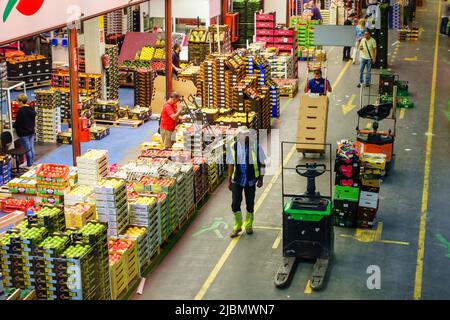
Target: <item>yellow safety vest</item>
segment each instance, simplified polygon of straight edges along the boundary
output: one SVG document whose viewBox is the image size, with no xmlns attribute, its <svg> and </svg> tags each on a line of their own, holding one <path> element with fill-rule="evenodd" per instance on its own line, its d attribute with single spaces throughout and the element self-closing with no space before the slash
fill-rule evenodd
<svg viewBox="0 0 450 320">
<path fill-rule="evenodd" d="M 256 151 L 254 147 L 248 147 L 251 148 L 251 154 L 253 162 L 253 166 L 255 175 L 255 179 L 258 179 L 260 175 L 259 165 L 257 152 Z M 232 181 L 235 181 L 235 178 L 237 161 L 236 142 L 232 142 L 231 148 L 232 156 L 234 160 L 234 164 L 235 164 L 232 176 Z"/>
</svg>

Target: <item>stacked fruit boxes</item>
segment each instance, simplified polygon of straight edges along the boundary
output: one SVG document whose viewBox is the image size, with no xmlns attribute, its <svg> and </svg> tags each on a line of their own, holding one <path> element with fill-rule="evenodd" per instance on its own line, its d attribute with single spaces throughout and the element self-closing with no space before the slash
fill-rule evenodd
<svg viewBox="0 0 450 320">
<path fill-rule="evenodd" d="M 3 283 L 3 275 L 0 271 L 0 301 L 2 301 L 6 299 L 6 295 L 5 290 Z"/>
<path fill-rule="evenodd" d="M 118 237 L 121 238 L 134 240 L 137 244 L 138 260 L 139 274 L 143 277 L 145 270 L 149 267 L 150 259 L 152 255 L 152 249 L 150 245 L 150 235 L 147 227 L 141 226 L 130 225 L 126 231 Z M 159 246 L 159 239 L 157 239 L 157 243 L 156 250 Z"/>
<path fill-rule="evenodd" d="M 70 171 L 69 167 L 60 165 L 48 164 L 42 164 L 36 171 L 36 192 L 37 196 L 35 200 L 38 203 L 54 205 L 62 205 L 64 201 L 64 194 L 70 187 Z"/>
<path fill-rule="evenodd" d="M 357 218 L 359 194 L 360 194 L 360 172 L 359 157 L 352 143 L 347 141 L 341 141 L 338 145 L 336 156 L 335 167 L 336 176 L 335 181 L 334 207 L 335 223 L 336 226 L 345 227 L 355 227 Z"/>
<path fill-rule="evenodd" d="M 274 47 L 276 47 L 280 55 L 287 55 L 291 58 L 293 63 L 292 70 L 293 70 L 292 75 L 289 71 L 289 78 L 298 78 L 298 59 L 297 55 L 298 51 L 297 34 L 294 28 L 276 28 L 274 31 Z"/>
<path fill-rule="evenodd" d="M 136 70 L 135 79 L 135 105 L 139 105 L 140 107 L 151 108 L 151 104 L 153 95 L 153 85 L 154 73 L 152 69 L 144 68 L 140 68 Z"/>
<path fill-rule="evenodd" d="M 257 42 L 262 42 L 266 43 L 266 46 L 269 47 L 273 46 L 275 42 L 274 39 L 274 32 L 276 25 L 276 13 L 276 12 L 263 14 L 255 13 L 255 17 L 256 21 L 255 26 L 255 35 L 256 33 L 255 40 Z"/>
<path fill-rule="evenodd" d="M 11 174 L 11 156 L 7 155 L 9 156 L 0 156 L 0 186 L 2 186 L 9 182 L 12 179 Z"/>
<path fill-rule="evenodd" d="M 219 52 L 218 42 L 220 42 L 220 53 L 227 53 L 232 51 L 231 40 L 229 29 L 228 25 L 211 25 L 208 30 L 207 40 L 210 46 L 212 52 Z"/>
<path fill-rule="evenodd" d="M 38 55 L 30 55 L 15 57 L 7 58 L 8 80 L 15 81 L 22 81 L 27 84 L 38 83 L 45 81 L 49 81 L 51 78 L 51 68 L 52 64 L 51 59 L 44 56 Z"/>
<path fill-rule="evenodd" d="M 118 100 L 102 101 L 104 100 L 97 100 L 97 101 L 94 105 L 95 115 L 94 113 L 95 120 L 100 121 L 104 120 L 109 121 L 117 121 L 119 118 L 119 108 L 120 108 Z"/>
<path fill-rule="evenodd" d="M 67 228 L 72 228 L 81 229 L 86 225 L 89 220 L 94 220 L 96 217 L 96 210 L 95 206 L 91 204 L 84 203 L 78 202 L 80 203 L 70 206 L 65 203 L 64 209 L 65 223 Z"/>
<path fill-rule="evenodd" d="M 92 251 L 94 268 L 96 271 L 95 275 L 98 288 L 97 300 L 111 300 L 111 290 L 109 268 L 109 253 L 108 249 L 107 226 L 104 224 L 97 222 L 89 221 L 80 232 L 81 243 L 86 243 L 90 245 Z"/>
<path fill-rule="evenodd" d="M 7 73 L 7 65 L 6 61 L 1 61 L 0 59 L 0 81 L 2 82 L 7 81 L 8 74 Z M 6 91 L 2 90 L 0 92 L 0 102 L 5 101 L 6 99 Z"/>
<path fill-rule="evenodd" d="M 376 219 L 376 215 L 379 207 L 379 198 L 381 177 L 385 175 L 386 161 L 386 156 L 383 154 L 370 154 L 366 153 L 361 156 L 360 162 L 362 170 L 361 171 L 361 178 L 362 190 L 358 208 L 357 225 L 361 228 L 373 228 Z"/>
<path fill-rule="evenodd" d="M 169 238 L 170 234 L 171 236 L 170 225 L 169 206 L 168 203 L 167 195 L 163 193 L 160 193 L 156 194 L 158 202 L 157 205 L 158 212 L 158 216 L 160 220 L 160 235 L 159 244 L 161 245 Z M 153 256 L 154 252 L 153 253 L 152 251 L 151 256 Z"/>
<path fill-rule="evenodd" d="M 233 0 L 233 11 L 239 13 L 239 21 L 238 25 L 239 29 L 239 39 L 236 45 L 240 47 L 245 47 L 247 43 L 247 39 L 250 43 L 254 41 L 253 40 L 255 23 L 255 13 L 261 9 L 261 4 L 260 0 Z"/>
<path fill-rule="evenodd" d="M 109 56 L 109 67 L 106 73 L 106 98 L 109 100 L 115 100 L 119 98 L 119 66 L 118 62 L 119 50 L 117 45 L 106 45 L 105 53 Z"/>
<path fill-rule="evenodd" d="M 56 92 L 49 90 L 35 90 L 36 97 L 37 117 L 36 125 L 37 137 L 38 142 L 44 142 L 57 143 L 57 135 L 61 130 L 61 117 L 59 105 L 59 96 Z"/>
<path fill-rule="evenodd" d="M 108 223 L 108 236 L 117 236 L 125 230 L 129 223 L 129 217 L 127 193 L 125 180 L 104 178 L 100 180 L 94 188 L 96 196 L 96 203 L 99 221 Z"/>
<path fill-rule="evenodd" d="M 389 27 L 390 29 L 399 30 L 401 27 L 401 8 L 400 3 L 395 3 L 389 7 Z"/>
<path fill-rule="evenodd" d="M 195 203 L 198 205 L 202 201 L 209 190 L 208 171 L 208 167 L 206 162 L 206 158 L 200 157 L 194 157 L 192 160 L 193 165 L 194 177 Z"/>
<path fill-rule="evenodd" d="M 161 221 L 160 217 L 158 213 L 158 202 L 156 197 L 152 196 L 146 197 L 139 197 L 131 201 L 130 202 L 130 219 L 131 225 L 142 226 L 146 227 L 148 236 L 147 241 L 149 258 L 154 251 L 158 248 L 161 235 Z"/>
<path fill-rule="evenodd" d="M 123 267 L 124 278 L 124 285 L 115 293 L 113 289 L 113 298 L 116 299 L 124 289 L 123 287 L 128 288 L 133 282 L 139 274 L 139 264 L 138 257 L 137 242 L 131 239 L 117 238 L 109 238 L 108 241 L 109 252 L 110 256 L 119 255 L 123 259 L 124 269 Z M 111 280 L 114 289 L 114 276 Z"/>
<path fill-rule="evenodd" d="M 80 95 L 94 98 L 94 101 L 101 98 L 102 86 L 102 76 L 99 74 L 93 74 L 79 73 L 78 83 Z M 57 72 L 52 75 L 52 80 L 51 85 L 55 88 L 70 88 L 70 78 L 68 73 L 62 72 Z"/>
<path fill-rule="evenodd" d="M 77 157 L 78 177 L 78 182 L 80 185 L 94 187 L 99 180 L 100 179 L 108 176 L 109 172 L 109 158 L 107 150 L 88 150 L 86 153 L 79 157 Z"/>
<path fill-rule="evenodd" d="M 207 42 L 208 33 L 207 29 L 201 27 L 197 28 L 191 30 L 189 37 L 188 47 L 189 51 L 189 61 L 194 63 L 196 65 L 200 65 L 210 53 L 210 48 Z"/>
</svg>

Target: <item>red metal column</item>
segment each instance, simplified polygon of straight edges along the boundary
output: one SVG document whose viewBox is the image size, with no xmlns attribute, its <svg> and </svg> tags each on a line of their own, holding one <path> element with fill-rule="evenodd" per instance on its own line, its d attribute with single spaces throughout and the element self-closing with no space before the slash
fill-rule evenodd
<svg viewBox="0 0 450 320">
<path fill-rule="evenodd" d="M 292 1 L 290 0 L 286 0 L 286 26 L 289 27 L 290 25 L 290 21 L 291 7 Z"/>
<path fill-rule="evenodd" d="M 75 26 L 72 26 L 72 28 L 69 28 L 69 69 L 70 85 L 71 107 L 72 133 L 73 164 L 76 166 L 76 158 L 81 155 L 81 149 L 79 137 L 79 122 L 80 122 L 78 114 L 79 97 L 78 82 L 78 57 L 77 34 L 77 30 Z"/>
<path fill-rule="evenodd" d="M 172 32 L 172 0 L 165 0 L 165 19 L 166 41 L 166 95 L 167 99 L 172 91 L 172 74 L 173 70 L 172 63 L 172 36 L 171 38 Z"/>
<path fill-rule="evenodd" d="M 221 23 L 224 24 L 226 23 L 226 15 L 229 11 L 229 0 L 222 0 L 222 4 Z"/>
</svg>

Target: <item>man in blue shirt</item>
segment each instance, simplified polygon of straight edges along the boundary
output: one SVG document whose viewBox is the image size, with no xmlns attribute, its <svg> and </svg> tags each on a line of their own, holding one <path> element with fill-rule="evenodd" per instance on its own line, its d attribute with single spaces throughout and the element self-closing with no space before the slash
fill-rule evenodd
<svg viewBox="0 0 450 320">
<path fill-rule="evenodd" d="M 306 85 L 304 90 L 305 94 L 309 92 L 313 94 L 326 95 L 327 92 L 332 92 L 332 88 L 330 82 L 322 77 L 322 71 L 319 69 L 314 71 L 314 78 L 309 80 Z"/>
<path fill-rule="evenodd" d="M 245 196 L 247 213 L 244 227 L 247 234 L 253 234 L 254 208 L 256 187 L 261 188 L 263 185 L 264 165 L 265 157 L 264 153 L 256 141 L 256 138 L 250 136 L 250 131 L 245 127 L 239 127 L 236 140 L 230 145 L 227 151 L 228 176 L 229 182 L 229 189 L 232 193 L 232 209 L 234 216 L 235 222 L 231 236 L 233 238 L 238 236 L 242 230 L 243 222 L 243 218 L 241 208 L 243 197 L 242 193 L 244 192 Z"/>
<path fill-rule="evenodd" d="M 312 14 L 311 20 L 318 20 L 323 21 L 320 10 L 316 5 L 316 1 L 315 0 L 311 0 L 309 3 L 309 6 L 311 11 L 313 15 Z"/>
</svg>

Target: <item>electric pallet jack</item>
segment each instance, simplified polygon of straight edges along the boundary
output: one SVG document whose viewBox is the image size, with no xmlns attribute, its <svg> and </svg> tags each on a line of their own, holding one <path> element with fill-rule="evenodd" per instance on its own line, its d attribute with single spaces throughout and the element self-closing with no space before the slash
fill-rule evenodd
<svg viewBox="0 0 450 320">
<path fill-rule="evenodd" d="M 386 155 L 386 162 L 385 177 L 387 177 L 393 169 L 395 161 L 394 146 L 396 131 L 396 113 L 392 103 L 386 103 L 388 104 L 372 105 L 368 105 L 362 108 L 358 112 L 358 125 L 356 129 L 357 133 L 357 140 L 355 144 L 356 148 L 362 153 L 378 153 Z M 390 129 L 387 131 L 379 131 L 379 122 L 386 119 L 394 120 L 394 130 Z M 360 118 L 374 120 L 372 124 L 372 129 L 360 129 Z"/>
<path fill-rule="evenodd" d="M 308 163 L 304 165 L 298 165 L 294 168 L 286 168 L 282 167 L 283 211 L 283 262 L 276 274 L 274 282 L 276 287 L 283 288 L 288 286 L 297 267 L 298 263 L 304 260 L 315 260 L 310 285 L 313 290 L 318 290 L 322 289 L 333 257 L 334 243 L 334 233 L 331 198 L 332 187 L 331 172 L 331 156 L 330 157 L 330 166 L 328 170 L 325 164 Z M 299 195 L 285 194 L 284 181 L 284 170 L 294 170 L 301 176 L 307 179 L 307 189 L 306 193 Z M 328 172 L 330 176 L 330 197 L 323 196 L 318 192 L 316 192 L 316 186 L 315 179 Z M 328 145 L 330 149 L 330 156 L 331 154 L 331 145 Z M 285 143 L 283 141 L 282 148 Z"/>
</svg>

